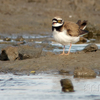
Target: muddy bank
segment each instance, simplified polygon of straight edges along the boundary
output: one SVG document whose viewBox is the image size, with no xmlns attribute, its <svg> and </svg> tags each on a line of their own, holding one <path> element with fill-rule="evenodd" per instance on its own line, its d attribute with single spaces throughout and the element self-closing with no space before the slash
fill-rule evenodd
<svg viewBox="0 0 100 100">
<path fill-rule="evenodd" d="M 34 71 L 38 73 L 39 72 L 50 72 L 50 73 L 54 72 L 58 72 L 63 69 L 64 70 L 71 72 L 73 72 L 70 74 L 73 74 L 74 68 L 77 67 L 85 67 L 90 68 L 96 71 L 96 72 L 99 76 L 100 68 L 100 50 L 99 50 L 95 52 L 89 52 L 85 53 L 82 51 L 74 53 L 72 53 L 68 56 L 63 56 L 49 52 L 42 52 L 41 56 L 37 58 L 27 59 L 23 60 L 11 61 L 0 61 L 0 72 L 9 73 L 9 72 L 14 73 L 14 74 L 18 72 L 21 73 L 19 72 L 26 74 L 30 74 L 31 71 Z"/>
<path fill-rule="evenodd" d="M 100 1 L 98 0 L 71 0 L 63 0 L 63 2 L 60 0 L 33 0 L 1 0 L 0 3 L 0 38 L 1 40 L 10 41 L 15 39 L 9 38 L 5 38 L 5 36 L 2 40 L 2 34 L 6 36 L 11 35 L 13 38 L 12 34 L 19 34 L 19 36 L 21 36 L 24 34 L 36 34 L 43 35 L 43 37 L 47 33 L 52 35 L 51 32 L 51 22 L 53 17 L 58 15 L 63 17 L 64 20 L 67 20 L 77 22 L 77 20 L 81 19 L 82 20 L 88 20 L 89 24 L 88 25 L 88 31 L 90 32 L 90 36 L 86 36 L 86 38 L 93 37 L 93 39 L 98 39 L 99 44 L 100 42 L 100 30 L 99 32 L 100 24 L 100 19 L 99 21 L 100 15 L 100 5 L 99 7 Z M 0 72 L 8 73 L 9 72 L 15 73 L 18 72 L 29 74 L 31 71 L 40 72 L 53 72 L 57 71 L 58 72 L 63 69 L 67 72 L 71 72 L 73 75 L 74 68 L 77 67 L 84 67 L 84 66 L 95 70 L 95 71 L 99 73 L 100 68 L 99 57 L 100 51 L 98 50 L 95 52 L 86 52 L 86 53 L 82 51 L 78 53 L 72 53 L 68 56 L 60 56 L 60 55 L 49 52 L 42 52 L 41 56 L 34 58 L 21 60 L 11 61 L 1 61 L 0 59 Z M 52 45 L 44 44 L 44 46 L 48 49 L 52 49 Z M 24 41 L 23 37 L 18 37 L 16 41 Z M 40 41 L 39 39 L 31 39 L 33 40 L 28 40 L 32 42 Z M 41 39 L 42 42 L 45 42 L 44 39 Z M 19 56 L 17 54 L 17 58 L 15 57 L 16 60 Z M 54 46 L 57 50 L 58 48 L 58 47 Z M 28 56 L 30 55 L 31 57 L 31 53 L 29 53 Z M 59 47 L 60 48 L 62 49 L 62 47 Z M 9 44 L 5 45 L 8 46 L 8 45 Z M 1 51 L 1 46 L 0 49 Z"/>
</svg>

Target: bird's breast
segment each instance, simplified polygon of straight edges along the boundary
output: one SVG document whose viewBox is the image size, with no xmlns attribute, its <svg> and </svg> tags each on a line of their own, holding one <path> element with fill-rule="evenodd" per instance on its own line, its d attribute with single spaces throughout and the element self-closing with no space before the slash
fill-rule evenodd
<svg viewBox="0 0 100 100">
<path fill-rule="evenodd" d="M 56 42 L 57 41 L 59 43 L 64 44 L 62 45 L 66 45 L 70 43 L 73 43 L 79 40 L 79 37 L 73 37 L 68 35 L 66 30 L 64 30 L 61 32 L 54 30 L 53 32 L 53 36 Z"/>
<path fill-rule="evenodd" d="M 68 31 L 64 30 L 61 32 L 54 30 L 53 32 L 53 36 L 55 40 L 56 41 L 62 44 L 63 43 L 67 42 L 69 39 L 69 35 L 68 37 L 67 32 Z"/>
</svg>

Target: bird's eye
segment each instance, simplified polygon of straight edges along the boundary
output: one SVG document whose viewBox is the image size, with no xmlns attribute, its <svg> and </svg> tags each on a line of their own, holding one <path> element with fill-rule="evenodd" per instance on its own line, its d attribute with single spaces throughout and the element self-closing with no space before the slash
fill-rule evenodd
<svg viewBox="0 0 100 100">
<path fill-rule="evenodd" d="M 58 23 L 61 23 L 63 21 L 59 20 L 58 19 Z"/>
</svg>

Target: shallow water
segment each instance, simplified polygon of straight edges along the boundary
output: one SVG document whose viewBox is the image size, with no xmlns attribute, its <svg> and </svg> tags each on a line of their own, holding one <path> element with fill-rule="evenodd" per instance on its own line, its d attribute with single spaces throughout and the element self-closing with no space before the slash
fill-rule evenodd
<svg viewBox="0 0 100 100">
<path fill-rule="evenodd" d="M 72 52 L 80 51 L 84 49 L 88 44 L 72 44 L 71 51 Z M 54 43 L 51 45 L 55 46 L 64 47 L 62 45 L 57 43 Z M 53 50 L 54 52 L 57 51 L 55 52 L 63 51 L 63 49 L 57 49 L 59 48 Z M 66 45 L 65 48 L 66 51 L 68 51 L 70 46 L 68 45 Z M 100 49 L 100 44 L 95 44 L 99 47 L 97 48 Z"/>
<path fill-rule="evenodd" d="M 42 74 L 26 76 L 26 75 L 21 76 L 9 74 L 1 74 L 0 77 L 0 100 L 96 100 L 100 99 L 100 77 L 98 77 L 94 79 L 75 79 L 71 76 L 67 76 L 55 74 L 51 75 L 52 74 Z M 74 88 L 75 92 L 69 93 L 64 93 L 61 91 L 60 80 L 64 78 L 66 78 L 71 79 L 74 86 Z"/>
<path fill-rule="evenodd" d="M 20 42 L 24 42 L 25 44 L 22 45 L 28 45 L 26 44 L 30 45 L 35 44 L 37 45 L 48 44 L 48 46 L 50 46 L 50 48 L 46 47 L 47 48 L 43 48 L 43 50 L 49 52 L 47 51 L 52 52 L 59 53 L 63 51 L 63 45 L 60 44 L 55 42 L 50 41 L 50 39 L 52 40 L 53 38 L 51 33 L 39 34 L 35 34 L 31 35 L 23 33 L 24 34 L 17 35 L 19 34 L 13 34 L 9 35 L 5 34 L 0 34 L 1 38 L 0 36 L 0 44 L 1 42 L 0 49 L 1 47 L 0 51 L 4 45 L 5 48 L 7 44 L 7 46 L 10 45 L 15 45 Z M 84 49 L 88 44 L 93 42 L 94 44 L 95 42 L 100 50 L 100 43 L 99 45 L 100 41 L 98 44 L 99 39 L 97 42 L 97 39 L 91 39 L 86 41 L 88 42 L 85 44 L 72 44 L 71 51 L 72 52 L 80 51 Z M 65 51 L 68 51 L 69 49 L 69 45 L 66 45 L 65 47 Z M 5 38 L 9 38 L 11 40 L 7 41 L 5 40 Z M 20 38 L 17 40 L 15 39 Z"/>
</svg>

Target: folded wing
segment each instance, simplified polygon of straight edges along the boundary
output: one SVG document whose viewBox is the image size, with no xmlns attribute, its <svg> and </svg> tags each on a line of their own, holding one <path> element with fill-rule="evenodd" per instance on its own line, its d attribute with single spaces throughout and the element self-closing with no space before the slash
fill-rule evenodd
<svg viewBox="0 0 100 100">
<path fill-rule="evenodd" d="M 83 35 L 88 33 L 88 31 L 84 30 L 86 28 L 87 22 L 85 19 L 82 23 L 80 19 L 77 23 L 71 22 L 66 22 L 64 23 L 64 27 L 67 31 L 67 34 L 71 36 L 76 36 Z"/>
</svg>

